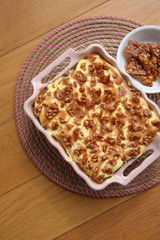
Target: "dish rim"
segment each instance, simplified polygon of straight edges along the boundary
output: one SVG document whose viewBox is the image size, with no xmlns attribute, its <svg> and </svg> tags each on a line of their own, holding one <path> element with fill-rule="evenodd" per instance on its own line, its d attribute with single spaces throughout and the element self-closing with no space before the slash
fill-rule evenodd
<svg viewBox="0 0 160 240">
<path fill-rule="evenodd" d="M 136 168 L 131 172 L 130 172 L 128 176 L 124 176 L 123 174 L 126 168 L 137 159 L 131 159 L 117 170 L 112 177 L 108 178 L 102 183 L 99 184 L 95 182 L 86 174 L 79 168 L 76 162 L 72 161 L 66 153 L 62 146 L 51 136 L 46 132 L 38 120 L 34 115 L 32 110 L 32 106 L 39 92 L 39 89 L 46 86 L 51 82 L 59 78 L 70 69 L 74 67 L 79 60 L 92 53 L 97 53 L 112 65 L 117 68 L 122 76 L 126 81 L 131 83 L 132 86 L 140 92 L 142 96 L 153 110 L 157 112 L 157 113 L 160 118 L 160 110 L 156 104 L 147 97 L 143 90 L 138 88 L 132 79 L 129 74 L 124 71 L 121 68 L 118 62 L 110 55 L 107 52 L 101 45 L 97 44 L 91 44 L 85 49 L 80 51 L 76 51 L 71 48 L 68 49 L 47 67 L 35 77 L 31 81 L 33 88 L 33 94 L 25 101 L 24 106 L 24 110 L 27 115 L 33 122 L 36 128 L 46 137 L 50 144 L 56 148 L 64 159 L 65 160 L 70 163 L 70 164 L 77 174 L 84 179 L 88 186 L 95 190 L 102 190 L 110 184 L 113 183 L 118 183 L 123 185 L 127 185 L 130 182 L 147 167 L 153 162 L 160 156 L 160 151 L 158 150 L 160 147 L 160 136 L 156 137 L 154 141 L 151 144 L 150 143 L 142 154 L 146 152 L 147 150 L 152 149 L 153 153 L 142 162 L 141 165 Z M 66 58 L 70 58 L 70 62 L 67 67 L 66 67 L 59 73 L 50 81 L 46 83 L 42 84 L 41 80 L 51 72 L 54 68 L 63 63 Z"/>
</svg>

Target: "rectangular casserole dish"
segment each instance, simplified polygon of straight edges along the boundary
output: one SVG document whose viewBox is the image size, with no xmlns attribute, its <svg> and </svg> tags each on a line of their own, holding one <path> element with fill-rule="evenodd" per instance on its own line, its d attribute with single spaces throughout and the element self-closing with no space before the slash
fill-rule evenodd
<svg viewBox="0 0 160 240">
<path fill-rule="evenodd" d="M 26 113 L 30 118 L 33 122 L 37 128 L 39 130 L 43 133 L 48 140 L 60 153 L 65 160 L 69 162 L 78 175 L 82 177 L 91 188 L 95 190 L 101 190 L 110 184 L 115 182 L 119 183 L 123 185 L 127 185 L 131 181 L 140 173 L 154 161 L 160 156 L 160 136 L 156 137 L 152 143 L 148 145 L 144 152 L 148 150 L 153 150 L 152 154 L 145 159 L 140 165 L 126 176 L 124 176 L 124 172 L 126 168 L 136 160 L 136 159 L 129 160 L 126 164 L 116 171 L 112 177 L 108 178 L 102 183 L 99 184 L 91 180 L 79 167 L 76 162 L 72 161 L 66 153 L 62 146 L 51 136 L 47 133 L 33 113 L 32 107 L 35 100 L 39 93 L 39 89 L 47 86 L 49 82 L 44 84 L 42 83 L 42 79 L 48 75 L 49 75 L 52 70 L 59 65 L 63 63 L 66 58 L 70 58 L 70 62 L 68 66 L 59 73 L 54 79 L 57 79 L 74 67 L 79 60 L 83 58 L 92 53 L 97 53 L 105 60 L 112 65 L 117 68 L 125 81 L 130 84 L 141 93 L 141 95 L 146 101 L 151 109 L 153 109 L 160 117 L 160 111 L 157 105 L 149 99 L 146 95 L 142 90 L 137 88 L 132 79 L 128 74 L 121 70 L 116 60 L 108 54 L 102 46 L 97 44 L 92 44 L 84 50 L 79 52 L 74 51 L 73 49 L 69 49 L 65 52 L 32 80 L 32 83 L 34 91 L 32 95 L 24 104 L 24 109 Z"/>
</svg>

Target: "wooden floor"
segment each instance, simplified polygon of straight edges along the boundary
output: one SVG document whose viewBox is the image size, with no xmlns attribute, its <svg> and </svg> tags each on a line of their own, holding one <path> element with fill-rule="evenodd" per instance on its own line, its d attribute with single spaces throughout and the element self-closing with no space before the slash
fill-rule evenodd
<svg viewBox="0 0 160 240">
<path fill-rule="evenodd" d="M 3 240 L 49 239 L 91 239 L 124 240 L 122 239 L 156 240 L 160 240 L 160 185 L 143 192 L 125 197 L 110 199 L 94 199 L 76 194 L 68 191 L 64 189 L 47 179 L 32 163 L 21 144 L 16 130 L 14 116 L 14 96 L 15 86 L 19 72 L 26 58 L 30 52 L 42 38 L 55 28 L 71 20 L 91 16 L 104 15 L 130 18 L 135 20 L 144 24 L 156 25 L 160 26 L 160 0 L 146 0 L 142 1 L 138 0 L 83 0 L 79 1 L 75 0 L 15 0 L 0 0 L 0 81 L 1 85 L 0 92 L 0 186 L 0 239 Z"/>
</svg>

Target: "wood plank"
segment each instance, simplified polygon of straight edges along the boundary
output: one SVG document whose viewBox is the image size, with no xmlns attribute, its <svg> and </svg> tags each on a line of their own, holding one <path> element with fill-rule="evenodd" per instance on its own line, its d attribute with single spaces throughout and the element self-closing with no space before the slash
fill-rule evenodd
<svg viewBox="0 0 160 240">
<path fill-rule="evenodd" d="M 15 123 L 13 119 L 12 120 L 0 126 L 0 153 L 1 157 L 0 178 L 0 195 L 3 194 L 35 177 L 41 175 L 41 172 L 37 169 L 29 158 L 29 157 L 20 143 L 16 128 L 15 127 Z"/>
<path fill-rule="evenodd" d="M 90 16 L 88 14 L 91 16 L 95 16 L 99 15 L 104 16 L 113 16 L 125 18 L 134 20 L 138 22 L 142 23 L 146 25 L 155 25 L 160 26 L 160 20 L 159 13 L 160 5 L 160 1 L 156 0 L 149 0 L 141 1 L 137 0 L 131 1 L 121 0 L 119 1 L 115 0 L 111 0 L 104 4 L 82 15 L 84 17 Z"/>
<path fill-rule="evenodd" d="M 33 41 L 7 54 L 2 57 L 0 57 L 0 65 L 2 70 L 0 72 L 0 80 L 1 84 L 0 93 L 0 125 L 4 123 L 10 119 L 14 117 L 14 105 L 15 87 L 17 80 L 18 76 L 22 66 L 30 52 L 40 41 L 41 37 Z"/>
<path fill-rule="evenodd" d="M 143 239 L 148 240 L 152 239 L 153 240 L 160 240 L 160 202 L 159 197 L 160 189 L 160 185 L 158 185 L 153 188 L 142 193 L 137 196 L 106 212 L 96 217 L 88 222 L 83 223 L 82 225 L 67 233 L 62 236 L 58 237 L 57 240 L 63 240 L 70 239 L 79 240 L 81 239 L 86 240 L 90 239 L 95 240 L 99 239 L 108 240 L 118 239 L 129 240 L 127 239 L 134 240 L 141 240 Z"/>
<path fill-rule="evenodd" d="M 70 192 L 60 187 L 54 183 L 48 180 L 45 176 L 41 175 L 33 180 L 0 197 L 0 227 L 1 239 L 9 240 L 16 239 L 40 239 L 52 239 L 74 228 L 100 214 L 135 196 L 131 195 L 126 197 L 110 199 L 97 199 L 91 198 Z"/>
<path fill-rule="evenodd" d="M 87 11 L 107 1 L 108 0 L 98 0 L 94 1 L 90 0 L 75 0 L 60 0 L 62 1 L 56 0 L 53 1 L 49 0 L 32 0 L 28 1 L 24 0 L 17 0 L 15 5 L 15 2 L 11 0 L 1 1 L 0 6 L 0 28 L 1 36 L 4 36 L 0 40 L 0 56 L 27 42 L 47 32 L 56 27 L 65 23 Z"/>
</svg>

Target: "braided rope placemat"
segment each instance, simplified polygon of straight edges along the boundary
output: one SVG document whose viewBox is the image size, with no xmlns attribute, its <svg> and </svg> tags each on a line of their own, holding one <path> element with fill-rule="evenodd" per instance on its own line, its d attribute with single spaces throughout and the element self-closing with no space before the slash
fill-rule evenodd
<svg viewBox="0 0 160 240">
<path fill-rule="evenodd" d="M 23 105 L 26 99 L 32 95 L 33 89 L 31 83 L 31 79 L 37 75 L 41 71 L 70 47 L 76 50 L 81 50 L 93 43 L 101 44 L 113 57 L 116 57 L 117 49 L 121 41 L 128 32 L 142 25 L 133 21 L 122 18 L 110 17 L 101 17 L 90 17 L 70 22 L 56 29 L 42 40 L 29 55 L 20 72 L 16 86 L 15 101 L 15 118 L 19 136 L 26 151 L 35 164 L 45 175 L 56 183 L 64 187 L 69 190 L 89 196 L 106 198 L 118 196 L 118 197 L 135 193 L 151 187 L 160 181 L 160 159 L 156 161 L 145 170 L 128 185 L 124 186 L 117 184 L 112 184 L 102 191 L 97 191 L 90 189 L 86 183 L 78 176 L 67 162 L 62 158 L 57 150 L 52 146 L 48 142 L 42 134 L 37 130 L 32 122 L 25 114 L 23 109 Z M 67 65 L 68 61 L 66 60 L 63 64 L 59 66 L 51 72 L 49 76 L 45 77 L 42 81 L 46 82 L 51 79 Z M 160 94 L 153 94 L 148 96 L 154 101 L 159 104 Z M 137 166 L 144 157 L 136 162 Z"/>
</svg>

